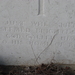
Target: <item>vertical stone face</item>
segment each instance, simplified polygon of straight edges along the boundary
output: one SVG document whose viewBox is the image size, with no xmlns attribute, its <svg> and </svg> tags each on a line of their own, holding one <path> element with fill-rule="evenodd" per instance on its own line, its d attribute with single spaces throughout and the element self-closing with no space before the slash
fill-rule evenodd
<svg viewBox="0 0 75 75">
<path fill-rule="evenodd" d="M 56 62 L 62 63 L 65 64 L 75 64 L 75 5 L 74 0 L 1 0 L 0 3 L 0 64 L 11 65 L 31 65 L 43 63 Z"/>
</svg>

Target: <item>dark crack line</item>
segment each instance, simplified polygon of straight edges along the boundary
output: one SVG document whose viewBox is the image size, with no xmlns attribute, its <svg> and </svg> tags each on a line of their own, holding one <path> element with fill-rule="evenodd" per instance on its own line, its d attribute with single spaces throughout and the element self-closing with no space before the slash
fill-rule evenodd
<svg viewBox="0 0 75 75">
<path fill-rule="evenodd" d="M 38 59 L 43 52 L 45 51 L 52 45 L 53 41 L 57 35 L 59 33 L 56 33 L 53 37 L 50 43 L 39 55 L 36 59 L 37 62 L 38 60 Z M 58 31 L 58 30 L 57 29 L 57 31 Z"/>
</svg>

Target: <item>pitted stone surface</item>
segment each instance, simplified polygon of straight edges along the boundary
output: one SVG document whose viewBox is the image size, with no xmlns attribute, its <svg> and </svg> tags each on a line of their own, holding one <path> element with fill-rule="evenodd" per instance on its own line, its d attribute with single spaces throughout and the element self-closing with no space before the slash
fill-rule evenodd
<svg viewBox="0 0 75 75">
<path fill-rule="evenodd" d="M 44 62 L 45 63 L 53 62 L 67 64 L 75 64 L 75 4 L 75 0 L 1 0 L 0 3 L 0 64 L 11 65 L 32 65 L 39 64 Z"/>
</svg>

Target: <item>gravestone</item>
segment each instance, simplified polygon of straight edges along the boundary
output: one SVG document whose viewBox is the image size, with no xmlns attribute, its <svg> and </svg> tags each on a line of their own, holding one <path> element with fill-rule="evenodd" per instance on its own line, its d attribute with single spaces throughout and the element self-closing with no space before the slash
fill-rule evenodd
<svg viewBox="0 0 75 75">
<path fill-rule="evenodd" d="M 34 65 L 44 63 L 48 63 L 53 62 L 57 63 L 70 64 L 75 64 L 75 4 L 75 0 L 0 0 L 0 64 L 11 65 Z"/>
</svg>

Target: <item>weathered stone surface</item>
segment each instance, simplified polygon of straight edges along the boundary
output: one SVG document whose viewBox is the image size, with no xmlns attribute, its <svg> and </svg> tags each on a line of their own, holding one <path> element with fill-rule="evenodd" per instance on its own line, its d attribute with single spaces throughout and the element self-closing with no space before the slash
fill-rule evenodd
<svg viewBox="0 0 75 75">
<path fill-rule="evenodd" d="M 75 0 L 0 0 L 0 58 L 1 64 L 12 65 L 31 65 L 43 63 L 53 62 L 57 62 L 67 64 L 75 64 Z"/>
</svg>

